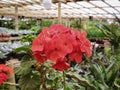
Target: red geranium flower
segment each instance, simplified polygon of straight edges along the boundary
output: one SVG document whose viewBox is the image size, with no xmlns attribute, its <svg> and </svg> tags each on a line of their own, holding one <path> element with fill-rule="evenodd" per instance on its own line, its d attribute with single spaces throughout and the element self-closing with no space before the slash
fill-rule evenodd
<svg viewBox="0 0 120 90">
<path fill-rule="evenodd" d="M 64 42 L 60 39 L 60 38 L 56 38 L 52 40 L 51 41 L 49 44 L 49 46 L 47 50 L 46 51 L 46 56 L 51 60 L 55 61 L 59 58 L 64 58 L 66 56 L 67 52 L 64 48 L 63 45 L 64 44 L 60 44 Z"/>
<path fill-rule="evenodd" d="M 4 64 L 0 64 L 0 73 L 4 72 L 5 73 L 13 73 L 13 69 L 12 69 L 8 67 Z"/>
<path fill-rule="evenodd" d="M 80 37 L 81 43 L 80 48 L 82 52 L 86 52 L 87 57 L 90 57 L 91 56 L 90 49 L 90 45 L 91 47 L 90 41 L 86 38 L 86 34 L 87 35 L 85 31 L 81 31 Z"/>
<path fill-rule="evenodd" d="M 61 71 L 65 69 L 69 68 L 70 65 L 66 62 L 68 62 L 68 57 L 70 60 L 74 60 L 78 63 L 80 63 L 82 60 L 82 53 L 85 52 L 86 52 L 88 58 L 90 55 L 90 41 L 86 38 L 86 34 L 87 35 L 85 31 L 81 31 L 79 32 L 78 30 L 74 30 L 63 25 L 59 24 L 55 24 L 53 25 L 52 25 L 48 28 L 43 28 L 42 32 L 33 40 L 32 45 L 32 49 L 34 57 L 38 60 L 37 61 L 42 63 L 46 61 L 47 60 L 51 60 L 55 63 L 52 67 Z"/>
<path fill-rule="evenodd" d="M 8 75 L 6 74 L 13 73 L 13 69 L 12 69 L 8 67 L 4 64 L 0 64 L 0 85 L 3 84 L 4 81 L 8 80 Z"/>
<path fill-rule="evenodd" d="M 8 76 L 4 73 L 0 73 L 0 85 L 3 84 L 4 81 L 8 80 Z"/>
</svg>

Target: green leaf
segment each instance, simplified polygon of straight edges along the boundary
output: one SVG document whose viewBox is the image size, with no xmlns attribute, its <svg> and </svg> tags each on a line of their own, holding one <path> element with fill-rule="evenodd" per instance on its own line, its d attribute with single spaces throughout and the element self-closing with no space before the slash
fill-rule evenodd
<svg viewBox="0 0 120 90">
<path fill-rule="evenodd" d="M 104 77 L 101 67 L 97 64 L 92 64 L 91 63 L 90 68 L 91 73 L 98 82 L 104 83 Z"/>
<path fill-rule="evenodd" d="M 114 84 L 115 80 L 117 77 L 117 75 L 118 71 L 113 68 L 107 75 L 108 79 L 107 77 L 107 84 L 110 86 L 108 87 L 112 87 Z"/>
<path fill-rule="evenodd" d="M 14 50 L 15 53 L 23 51 L 30 55 L 31 57 L 32 55 L 32 49 L 31 51 L 30 47 L 24 46 L 17 48 Z"/>
<path fill-rule="evenodd" d="M 72 78 L 73 79 L 77 80 L 78 82 L 79 83 L 84 86 L 86 86 L 90 88 L 92 90 L 96 90 L 96 87 L 86 79 L 77 74 L 70 73 L 66 73 L 66 76 L 68 76 Z"/>
<path fill-rule="evenodd" d="M 19 81 L 20 86 L 21 90 L 39 90 L 40 83 L 40 79 L 39 76 L 35 75 L 24 75 L 26 76 L 22 76 Z"/>
<path fill-rule="evenodd" d="M 106 67 L 106 72 L 108 73 L 115 67 L 116 61 L 115 59 L 113 62 L 112 60 L 112 62 L 108 67 L 107 69 Z"/>
<path fill-rule="evenodd" d="M 114 85 L 120 89 L 120 78 L 117 78 L 114 83 Z"/>
<path fill-rule="evenodd" d="M 31 61 L 25 60 L 27 61 L 21 62 L 21 65 L 20 66 L 15 68 L 15 73 L 18 75 L 22 75 L 23 76 L 28 74 L 32 72 L 32 67 L 31 69 L 32 65 L 33 65 L 37 62 L 35 61 Z"/>
<path fill-rule="evenodd" d="M 99 90 L 110 90 L 110 88 L 104 83 L 105 84 L 98 83 L 97 85 L 99 88 Z"/>
<path fill-rule="evenodd" d="M 104 76 L 104 80 L 107 80 L 107 74 L 105 66 L 102 64 L 101 65 L 102 72 Z"/>
<path fill-rule="evenodd" d="M 73 90 L 73 83 L 68 82 L 67 84 L 66 82 L 66 90 Z"/>
</svg>

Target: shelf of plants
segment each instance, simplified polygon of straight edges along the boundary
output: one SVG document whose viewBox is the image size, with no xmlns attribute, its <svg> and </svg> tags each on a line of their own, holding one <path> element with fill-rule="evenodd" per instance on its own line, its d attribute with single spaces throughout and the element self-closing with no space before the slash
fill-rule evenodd
<svg viewBox="0 0 120 90">
<path fill-rule="evenodd" d="M 7 41 L 13 40 L 17 40 L 22 39 L 17 36 L 21 35 L 33 34 L 33 32 L 29 30 L 22 30 L 16 31 L 14 30 L 1 27 L 0 28 L 0 41 L 5 41 L 9 40 Z"/>
<path fill-rule="evenodd" d="M 14 30 L 1 27 L 0 28 L 0 63 L 4 63 L 11 58 L 15 58 L 19 59 L 21 57 L 20 54 L 16 54 L 12 51 L 15 51 L 13 50 L 19 47 L 29 45 L 29 43 L 23 43 L 20 41 L 21 37 L 20 39 L 19 35 L 23 35 L 32 34 L 33 32 L 29 30 L 22 30 L 16 31 Z"/>
</svg>

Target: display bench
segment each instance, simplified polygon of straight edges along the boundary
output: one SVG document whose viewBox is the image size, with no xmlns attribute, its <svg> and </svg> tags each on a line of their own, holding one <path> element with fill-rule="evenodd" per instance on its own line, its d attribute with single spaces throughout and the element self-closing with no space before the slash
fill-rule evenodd
<svg viewBox="0 0 120 90">
<path fill-rule="evenodd" d="M 20 58 L 22 54 L 15 54 L 14 51 L 15 49 L 22 46 L 26 46 L 30 44 L 28 43 L 22 43 L 21 40 L 23 38 L 18 35 L 25 35 L 34 33 L 29 30 L 21 30 L 17 31 L 8 29 L 6 28 L 0 27 L 0 63 L 7 63 L 5 62 L 11 59 L 11 58 L 15 59 L 19 59 Z"/>
<path fill-rule="evenodd" d="M 10 37 L 8 38 L 4 38 L 0 39 L 0 42 L 6 42 L 9 41 L 7 42 L 11 41 L 15 41 L 13 40 L 17 41 L 15 40 L 21 40 L 21 38 L 19 37 Z"/>
</svg>

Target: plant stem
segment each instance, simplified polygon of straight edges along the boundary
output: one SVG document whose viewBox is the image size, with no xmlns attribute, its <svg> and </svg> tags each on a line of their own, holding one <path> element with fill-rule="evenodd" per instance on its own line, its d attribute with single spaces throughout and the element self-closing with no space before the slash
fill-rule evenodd
<svg viewBox="0 0 120 90">
<path fill-rule="evenodd" d="M 65 80 L 66 74 L 65 76 L 65 71 L 63 69 L 63 87 L 64 89 L 62 90 L 66 90 L 66 85 Z"/>
</svg>

